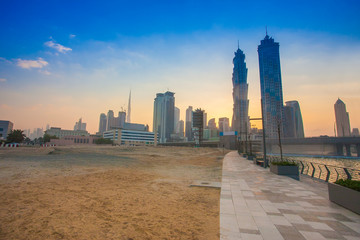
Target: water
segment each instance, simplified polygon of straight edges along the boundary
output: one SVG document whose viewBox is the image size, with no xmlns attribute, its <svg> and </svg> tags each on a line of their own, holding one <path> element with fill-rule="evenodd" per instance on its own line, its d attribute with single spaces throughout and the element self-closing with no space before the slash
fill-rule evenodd
<svg viewBox="0 0 360 240">
<path fill-rule="evenodd" d="M 351 157 L 333 156 L 321 156 L 303 155 L 299 155 L 283 154 L 283 159 L 290 161 L 296 161 L 299 165 L 299 171 L 303 170 L 303 174 L 309 175 L 319 179 L 326 180 L 327 174 L 330 170 L 329 182 L 334 182 L 338 179 L 347 179 L 347 175 L 344 169 L 345 168 L 347 169 L 353 180 L 360 180 L 360 158 Z M 269 154 L 269 159 L 272 160 L 272 159 L 276 160 L 280 158 L 280 154 Z"/>
</svg>

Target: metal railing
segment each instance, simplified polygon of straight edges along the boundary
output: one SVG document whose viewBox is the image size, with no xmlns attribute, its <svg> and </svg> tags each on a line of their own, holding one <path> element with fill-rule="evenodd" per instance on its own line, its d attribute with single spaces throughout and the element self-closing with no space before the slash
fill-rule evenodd
<svg viewBox="0 0 360 240">
<path fill-rule="evenodd" d="M 284 160 L 295 163 L 299 166 L 299 173 L 328 182 L 334 182 L 339 179 L 343 179 L 356 180 L 360 181 L 360 169 L 350 168 L 348 167 L 331 165 L 323 163 L 318 163 L 306 160 L 299 160 L 289 159 L 285 157 Z M 280 156 L 268 156 L 269 162 L 280 161 Z"/>
</svg>

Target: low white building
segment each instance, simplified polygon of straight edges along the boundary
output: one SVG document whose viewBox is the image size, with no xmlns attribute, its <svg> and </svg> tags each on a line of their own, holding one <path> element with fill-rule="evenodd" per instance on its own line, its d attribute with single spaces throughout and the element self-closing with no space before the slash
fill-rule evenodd
<svg viewBox="0 0 360 240">
<path fill-rule="evenodd" d="M 142 131 L 131 130 L 119 129 L 112 129 L 114 130 L 105 131 L 103 134 L 103 138 L 107 139 L 111 139 L 114 143 L 114 144 L 123 145 L 137 146 L 138 145 L 156 145 L 157 141 L 157 139 L 156 135 L 152 132 Z"/>
</svg>

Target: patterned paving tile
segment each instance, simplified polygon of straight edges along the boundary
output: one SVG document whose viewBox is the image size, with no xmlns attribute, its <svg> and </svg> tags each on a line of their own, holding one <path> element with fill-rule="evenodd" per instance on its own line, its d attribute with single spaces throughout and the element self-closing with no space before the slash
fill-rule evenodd
<svg viewBox="0 0 360 240">
<path fill-rule="evenodd" d="M 307 240 L 338 239 L 347 240 L 360 239 L 360 216 L 332 203 L 328 199 L 327 187 L 325 183 L 315 182 L 312 178 L 302 177 L 300 182 L 293 179 L 272 174 L 269 170 L 255 165 L 241 157 L 234 151 L 225 156 L 223 163 L 223 171 L 220 204 L 220 239 L 276 239 Z"/>
</svg>

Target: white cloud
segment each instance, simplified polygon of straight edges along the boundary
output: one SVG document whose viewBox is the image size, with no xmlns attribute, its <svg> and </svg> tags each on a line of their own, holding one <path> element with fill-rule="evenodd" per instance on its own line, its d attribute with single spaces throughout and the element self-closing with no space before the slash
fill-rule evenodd
<svg viewBox="0 0 360 240">
<path fill-rule="evenodd" d="M 38 60 L 27 60 L 17 59 L 17 65 L 22 68 L 26 69 L 37 68 L 42 68 L 49 64 L 49 63 L 41 58 L 36 59 Z"/>
<path fill-rule="evenodd" d="M 72 51 L 72 49 L 68 47 L 66 47 L 53 41 L 54 40 L 49 41 L 44 43 L 45 45 L 58 51 L 58 52 L 65 53 L 69 51 Z"/>
<path fill-rule="evenodd" d="M 70 34 L 69 37 L 71 39 L 76 37 L 76 35 L 72 34 Z"/>
<path fill-rule="evenodd" d="M 7 80 L 8 79 L 2 78 L 0 78 L 0 82 L 6 82 Z"/>
<path fill-rule="evenodd" d="M 51 73 L 49 71 L 45 70 L 39 70 L 39 72 L 45 75 L 51 75 Z"/>
</svg>

